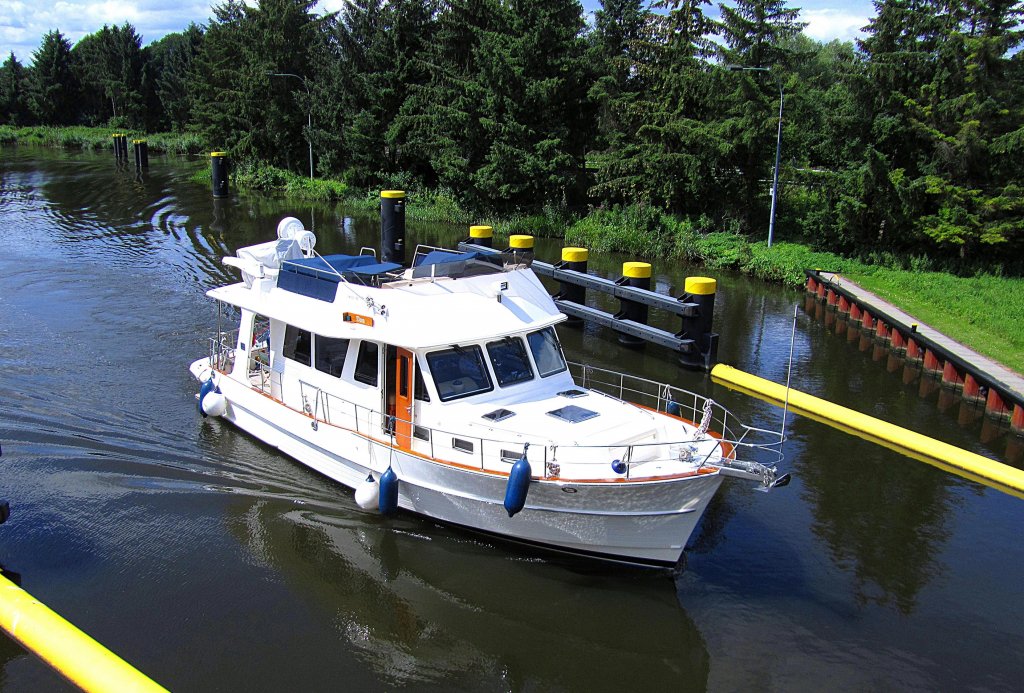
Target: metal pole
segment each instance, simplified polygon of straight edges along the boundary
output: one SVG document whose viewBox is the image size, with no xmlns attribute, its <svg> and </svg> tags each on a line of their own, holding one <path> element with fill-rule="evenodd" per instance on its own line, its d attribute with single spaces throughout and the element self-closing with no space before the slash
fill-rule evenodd
<svg viewBox="0 0 1024 693">
<path fill-rule="evenodd" d="M 777 144 L 776 149 L 773 179 L 772 197 L 767 245 L 770 249 L 772 245 L 776 213 L 781 147 L 782 125 L 784 99 L 783 86 L 781 78 L 777 78 L 780 95 L 780 102 L 778 122 Z"/>
<path fill-rule="evenodd" d="M 767 72 L 775 76 L 780 95 L 777 140 L 773 178 L 772 195 L 767 245 L 770 249 L 773 241 L 775 220 L 777 204 L 778 184 L 781 150 L 782 123 L 784 99 L 784 90 L 781 78 L 771 72 L 770 68 L 760 67 L 751 67 L 730 64 L 725 66 L 728 71 L 744 71 Z"/>
</svg>

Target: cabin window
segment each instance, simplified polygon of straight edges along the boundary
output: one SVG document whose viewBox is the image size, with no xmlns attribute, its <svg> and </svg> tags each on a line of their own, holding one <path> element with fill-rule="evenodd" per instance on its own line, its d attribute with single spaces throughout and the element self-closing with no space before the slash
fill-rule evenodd
<svg viewBox="0 0 1024 693">
<path fill-rule="evenodd" d="M 441 401 L 448 401 L 492 390 L 493 385 L 485 365 L 481 347 L 475 345 L 466 347 L 453 347 L 446 350 L 429 353 L 426 358 Z"/>
<path fill-rule="evenodd" d="M 375 386 L 378 384 L 378 344 L 368 341 L 361 341 L 358 353 L 354 376 L 357 381 L 368 385 Z"/>
<path fill-rule="evenodd" d="M 311 332 L 288 325 L 285 332 L 285 338 L 282 352 L 284 357 L 292 360 L 307 366 L 311 366 L 311 353 L 312 347 Z"/>
<path fill-rule="evenodd" d="M 315 335 L 315 368 L 320 371 L 339 378 L 342 373 L 349 344 L 349 340 L 345 339 L 332 338 Z"/>
<path fill-rule="evenodd" d="M 507 337 L 503 339 L 488 343 L 486 347 L 499 386 L 504 387 L 531 380 L 534 376 L 523 342 L 520 338 Z"/>
<path fill-rule="evenodd" d="M 474 449 L 474 445 L 472 442 L 453 437 L 452 444 L 453 449 L 468 453 L 473 453 Z"/>
<path fill-rule="evenodd" d="M 422 375 L 422 368 L 414 368 L 414 397 L 416 400 L 428 402 L 430 401 L 430 397 L 425 385 Z"/>
<path fill-rule="evenodd" d="M 528 340 L 533 357 L 542 378 L 564 371 L 567 367 L 554 328 L 550 327 L 528 334 Z"/>
</svg>

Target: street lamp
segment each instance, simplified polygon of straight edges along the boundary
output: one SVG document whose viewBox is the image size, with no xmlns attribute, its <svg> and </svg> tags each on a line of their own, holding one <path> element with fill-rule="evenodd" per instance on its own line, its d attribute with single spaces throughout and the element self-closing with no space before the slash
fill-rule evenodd
<svg viewBox="0 0 1024 693">
<path fill-rule="evenodd" d="M 725 67 L 731 72 L 744 71 L 766 72 L 773 75 L 776 79 L 780 97 L 777 141 L 773 179 L 772 196 L 767 246 L 771 247 L 773 238 L 777 201 L 779 168 L 780 162 L 783 108 L 784 98 L 782 79 L 768 68 L 764 67 L 750 67 L 731 64 Z"/>
<path fill-rule="evenodd" d="M 313 162 L 312 127 L 311 111 L 312 107 L 311 95 L 306 78 L 292 73 L 281 73 L 267 72 L 268 76 L 289 77 L 299 79 L 302 83 L 307 92 L 308 104 L 308 127 L 306 136 L 309 146 L 309 156 L 310 180 L 313 180 L 314 175 Z"/>
</svg>

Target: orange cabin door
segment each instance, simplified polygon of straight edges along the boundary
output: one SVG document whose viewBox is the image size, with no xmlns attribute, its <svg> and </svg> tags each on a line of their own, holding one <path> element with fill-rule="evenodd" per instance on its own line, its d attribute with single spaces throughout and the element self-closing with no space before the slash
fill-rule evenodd
<svg viewBox="0 0 1024 693">
<path fill-rule="evenodd" d="M 413 409 L 413 383 L 415 362 L 412 352 L 398 347 L 396 360 L 395 383 L 395 441 L 398 446 L 409 449 L 411 445 Z"/>
</svg>

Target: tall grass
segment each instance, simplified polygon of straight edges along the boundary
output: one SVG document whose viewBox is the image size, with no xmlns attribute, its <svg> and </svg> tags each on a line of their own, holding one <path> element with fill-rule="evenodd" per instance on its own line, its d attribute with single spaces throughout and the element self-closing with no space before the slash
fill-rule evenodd
<svg viewBox="0 0 1024 693">
<path fill-rule="evenodd" d="M 182 155 L 200 154 L 205 150 L 198 135 L 187 133 L 163 133 L 145 134 L 141 132 L 109 127 L 66 126 L 62 127 L 36 126 L 18 127 L 0 124 L 0 143 L 43 146 L 67 149 L 78 149 L 93 151 L 112 148 L 112 136 L 116 133 L 126 134 L 129 140 L 138 139 L 146 139 L 149 152 Z"/>
</svg>

